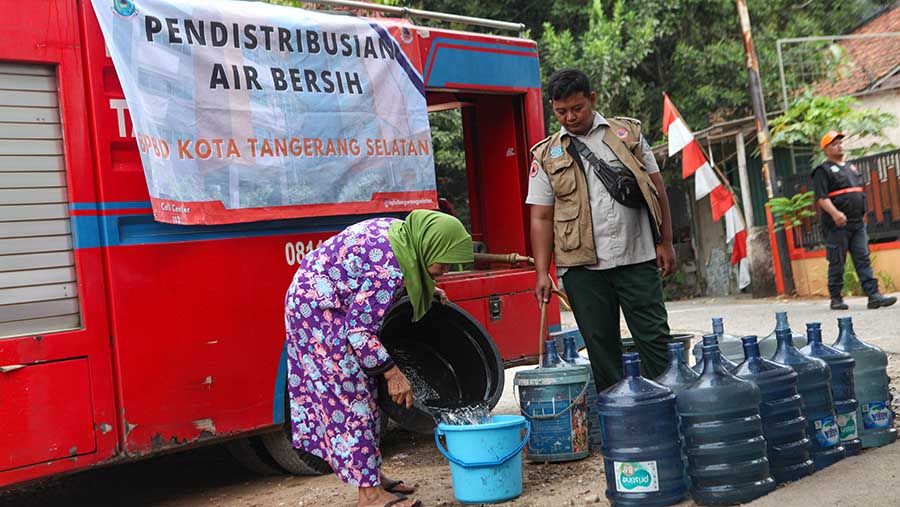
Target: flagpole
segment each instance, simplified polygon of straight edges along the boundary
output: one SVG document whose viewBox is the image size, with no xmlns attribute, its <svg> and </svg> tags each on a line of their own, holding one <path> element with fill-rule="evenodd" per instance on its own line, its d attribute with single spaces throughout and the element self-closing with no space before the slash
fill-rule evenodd
<svg viewBox="0 0 900 507">
<path fill-rule="evenodd" d="M 772 172 L 775 168 L 774 159 L 771 147 L 764 100 L 758 66 L 758 61 L 752 37 L 750 21 L 746 0 L 736 0 L 736 4 L 740 22 L 740 27 L 745 49 L 746 57 L 745 61 L 748 73 L 750 94 L 752 99 L 752 107 L 756 120 L 757 134 L 762 166 L 762 174 L 769 200 L 782 192 L 773 183 Z M 781 281 L 785 294 L 793 295 L 795 291 L 786 233 L 784 228 L 776 228 L 775 233 L 777 254 L 780 267 Z"/>
</svg>

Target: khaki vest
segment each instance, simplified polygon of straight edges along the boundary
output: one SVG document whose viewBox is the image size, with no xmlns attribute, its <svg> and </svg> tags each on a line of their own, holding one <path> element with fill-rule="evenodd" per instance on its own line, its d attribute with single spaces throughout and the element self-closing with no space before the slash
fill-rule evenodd
<svg viewBox="0 0 900 507">
<path fill-rule="evenodd" d="M 554 214 L 554 255 L 556 265 L 562 267 L 584 266 L 596 264 L 597 260 L 587 182 L 580 157 L 571 145 L 568 137 L 562 137 L 558 132 L 536 144 L 531 150 L 532 155 L 548 176 L 555 195 Z M 641 148 L 641 127 L 639 121 L 628 118 L 616 117 L 607 120 L 609 124 L 605 129 L 603 141 L 635 176 L 655 226 L 654 237 L 658 239 L 662 218 L 657 191 L 639 155 Z"/>
</svg>

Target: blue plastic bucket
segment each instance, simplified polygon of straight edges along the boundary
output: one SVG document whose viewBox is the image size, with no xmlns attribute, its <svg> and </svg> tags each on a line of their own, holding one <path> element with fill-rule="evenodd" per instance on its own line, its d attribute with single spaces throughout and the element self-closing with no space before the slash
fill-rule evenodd
<svg viewBox="0 0 900 507">
<path fill-rule="evenodd" d="M 531 426 L 524 417 L 513 415 L 494 415 L 490 423 L 474 425 L 455 425 L 439 424 L 435 431 L 435 441 L 440 452 L 449 460 L 454 494 L 458 501 L 467 504 L 498 503 L 518 497 L 522 492 L 522 465 L 521 452 L 528 440 Z M 442 445 L 441 436 L 446 439 L 446 448 Z M 521 430 L 525 430 L 524 438 Z"/>
<path fill-rule="evenodd" d="M 590 369 L 586 366 L 566 366 L 553 368 L 541 368 L 516 372 L 514 384 L 518 391 L 517 398 L 522 415 L 531 421 L 532 430 L 525 456 L 528 461 L 537 462 L 554 462 L 578 460 L 586 457 L 590 454 L 588 432 L 586 393 L 590 385 Z"/>
</svg>

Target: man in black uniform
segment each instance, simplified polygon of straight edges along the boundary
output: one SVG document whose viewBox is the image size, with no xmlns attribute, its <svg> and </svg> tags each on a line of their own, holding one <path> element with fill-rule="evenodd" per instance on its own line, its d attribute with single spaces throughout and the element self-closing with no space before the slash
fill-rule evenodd
<svg viewBox="0 0 900 507">
<path fill-rule="evenodd" d="M 854 164 L 845 164 L 842 142 L 844 134 L 830 130 L 819 142 L 828 160 L 813 169 L 815 195 L 820 207 L 828 263 L 828 287 L 831 299 L 831 310 L 846 310 L 849 306 L 842 300 L 843 276 L 847 252 L 851 255 L 861 285 L 868 297 L 868 308 L 873 309 L 893 305 L 898 299 L 882 295 L 878 289 L 878 281 L 873 275 L 869 254 L 866 224 L 864 220 L 866 212 L 866 197 L 861 176 Z"/>
</svg>

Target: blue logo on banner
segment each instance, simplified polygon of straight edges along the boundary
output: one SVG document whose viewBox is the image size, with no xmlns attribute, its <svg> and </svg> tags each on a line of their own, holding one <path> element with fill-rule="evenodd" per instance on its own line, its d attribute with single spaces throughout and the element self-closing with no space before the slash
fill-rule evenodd
<svg viewBox="0 0 900 507">
<path fill-rule="evenodd" d="M 113 9 L 115 13 L 124 18 L 128 18 L 133 17 L 136 13 L 136 8 L 132 0 L 113 0 Z"/>
</svg>

